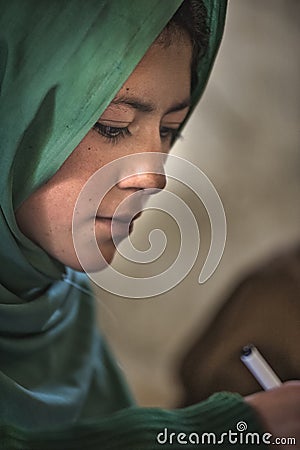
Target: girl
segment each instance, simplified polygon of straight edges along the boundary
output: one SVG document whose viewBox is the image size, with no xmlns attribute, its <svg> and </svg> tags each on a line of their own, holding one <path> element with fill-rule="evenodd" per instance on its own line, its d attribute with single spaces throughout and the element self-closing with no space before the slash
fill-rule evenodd
<svg viewBox="0 0 300 450">
<path fill-rule="evenodd" d="M 89 178 L 100 168 L 121 157 L 137 153 L 157 152 L 166 154 L 202 93 L 218 47 L 224 23 L 225 1 L 138 0 L 38 1 L 4 0 L 1 4 L 1 68 L 0 75 L 1 97 L 0 113 L 1 125 L 1 269 L 0 342 L 1 360 L 0 389 L 0 446 L 4 449 L 153 449 L 160 445 L 158 437 L 162 431 L 189 433 L 213 432 L 217 435 L 235 428 L 237 421 L 246 421 L 249 431 L 263 431 L 259 418 L 273 430 L 268 404 L 259 396 L 245 401 L 238 394 L 220 393 L 201 404 L 183 410 L 169 411 L 136 407 L 108 350 L 96 327 L 93 296 L 74 248 L 72 236 L 72 217 L 78 195 Z M 164 187 L 165 177 L 151 169 L 152 159 L 145 158 L 145 164 L 136 163 L 134 176 L 125 178 L 126 164 L 122 169 L 118 182 L 105 197 L 98 210 L 95 225 L 97 243 L 107 264 L 114 258 L 115 246 L 111 233 L 112 216 L 121 202 L 136 192 L 153 192 Z M 88 213 L 82 224 L 82 232 L 95 223 Z M 124 216 L 118 222 L 120 241 L 124 236 Z M 164 446 L 174 448 L 173 439 Z"/>
</svg>

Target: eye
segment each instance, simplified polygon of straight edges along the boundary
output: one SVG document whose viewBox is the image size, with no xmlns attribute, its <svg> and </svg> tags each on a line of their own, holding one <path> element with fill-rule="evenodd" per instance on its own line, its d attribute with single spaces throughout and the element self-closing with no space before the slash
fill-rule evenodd
<svg viewBox="0 0 300 450">
<path fill-rule="evenodd" d="M 117 127 L 109 125 L 105 125 L 99 122 L 96 122 L 93 127 L 93 129 L 108 140 L 114 143 L 118 142 L 121 138 L 131 134 L 128 128 L 129 127 Z"/>
<path fill-rule="evenodd" d="M 170 138 L 171 142 L 172 141 L 178 136 L 178 129 L 176 128 L 165 127 L 161 127 L 160 130 L 160 135 L 162 139 L 165 139 Z"/>
</svg>

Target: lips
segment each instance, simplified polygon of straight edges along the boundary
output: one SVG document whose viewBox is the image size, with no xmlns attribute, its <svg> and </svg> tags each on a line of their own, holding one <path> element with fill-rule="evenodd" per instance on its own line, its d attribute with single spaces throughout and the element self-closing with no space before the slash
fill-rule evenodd
<svg viewBox="0 0 300 450">
<path fill-rule="evenodd" d="M 97 216 L 96 219 L 103 221 L 111 222 L 113 221 L 117 223 L 129 224 L 135 218 L 129 217 L 116 217 L 118 216 L 111 217 L 101 216 Z"/>
<path fill-rule="evenodd" d="M 111 216 L 96 216 L 96 223 L 99 227 L 102 233 L 104 232 L 110 236 L 119 237 L 125 237 L 129 235 L 132 230 L 133 226 L 133 221 L 141 215 L 141 212 L 132 217 L 132 216 L 127 215 L 109 217 Z"/>
<path fill-rule="evenodd" d="M 128 224 L 135 220 L 139 217 L 141 216 L 142 212 L 140 212 L 134 215 L 128 215 L 116 216 L 118 215 L 110 216 L 106 216 L 102 215 L 96 216 L 96 219 L 98 219 L 106 221 L 110 221 L 114 220 L 114 221 Z"/>
</svg>

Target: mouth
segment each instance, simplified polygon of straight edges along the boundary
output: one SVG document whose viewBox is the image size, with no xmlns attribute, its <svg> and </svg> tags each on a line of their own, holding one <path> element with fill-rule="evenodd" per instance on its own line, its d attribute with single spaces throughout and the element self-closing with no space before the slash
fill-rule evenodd
<svg viewBox="0 0 300 450">
<path fill-rule="evenodd" d="M 141 212 L 132 217 L 128 215 L 116 216 L 96 216 L 95 224 L 99 224 L 102 231 L 104 231 L 110 235 L 116 237 L 116 238 L 121 237 L 125 238 L 127 236 L 132 232 L 133 227 L 133 223 L 141 214 Z"/>
</svg>

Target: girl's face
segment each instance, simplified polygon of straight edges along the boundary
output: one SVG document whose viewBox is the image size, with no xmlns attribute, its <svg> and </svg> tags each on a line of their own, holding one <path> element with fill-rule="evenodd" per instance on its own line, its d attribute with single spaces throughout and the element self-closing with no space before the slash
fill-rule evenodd
<svg viewBox="0 0 300 450">
<path fill-rule="evenodd" d="M 167 45 L 153 44 L 96 124 L 88 133 L 53 177 L 44 185 L 32 194 L 16 211 L 16 218 L 21 231 L 30 239 L 59 261 L 77 270 L 82 270 L 74 249 L 72 234 L 72 220 L 75 204 L 80 192 L 87 181 L 99 168 L 123 156 L 146 152 L 168 152 L 174 135 L 187 114 L 189 107 L 192 51 L 190 42 L 187 36 L 180 36 Z M 107 263 L 111 262 L 116 249 L 111 234 L 111 219 L 118 205 L 132 194 L 145 189 L 162 189 L 165 184 L 165 176 L 155 173 L 151 165 L 151 159 L 146 158 L 144 168 L 140 158 L 133 169 L 135 175 L 118 182 L 113 187 L 106 195 L 98 208 L 95 222 L 95 231 L 97 243 Z M 127 234 L 128 227 L 121 220 L 118 225 L 120 241 Z M 101 267 L 96 267 L 95 271 L 103 268 L 103 262 Z M 124 175 L 127 170 L 124 163 Z M 123 179 L 120 173 L 118 180 Z"/>
</svg>

